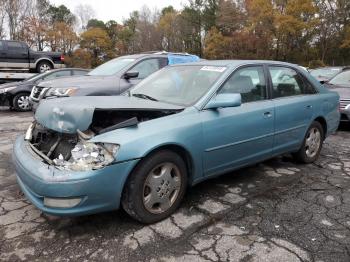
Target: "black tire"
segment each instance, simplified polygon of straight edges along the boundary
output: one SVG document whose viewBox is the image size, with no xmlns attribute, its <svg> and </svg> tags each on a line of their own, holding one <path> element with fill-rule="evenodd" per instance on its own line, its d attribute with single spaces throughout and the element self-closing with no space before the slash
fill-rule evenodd
<svg viewBox="0 0 350 262">
<path fill-rule="evenodd" d="M 316 121 L 312 122 L 312 123 L 307 131 L 301 147 L 298 152 L 294 153 L 293 154 L 293 158 L 294 156 L 295 160 L 301 163 L 311 163 L 315 161 L 318 158 L 321 151 L 323 142 L 325 137 L 324 130 L 322 126 L 319 122 Z M 314 150 L 314 154 L 307 153 L 309 147 L 307 144 L 307 140 L 308 140 L 310 136 L 310 132 L 314 133 L 313 130 L 317 130 L 320 134 L 320 142 L 318 147 L 317 150 Z"/>
<path fill-rule="evenodd" d="M 29 102 L 29 99 L 30 93 L 22 92 L 17 94 L 16 94 L 12 100 L 12 105 L 14 110 L 22 112 L 29 111 L 31 110 L 31 106 Z"/>
<path fill-rule="evenodd" d="M 47 71 L 53 69 L 53 68 L 52 64 L 48 61 L 43 61 L 39 62 L 36 68 L 37 73 L 42 73 Z"/>
<path fill-rule="evenodd" d="M 186 190 L 187 182 L 187 169 L 184 160 L 177 154 L 169 150 L 161 150 L 147 157 L 139 164 L 137 166 L 130 175 L 126 183 L 122 196 L 122 205 L 124 210 L 133 218 L 142 223 L 148 224 L 157 222 L 171 215 L 178 207 L 182 200 Z M 147 179 L 153 170 L 154 170 L 159 166 L 168 164 L 169 163 L 175 165 L 179 174 L 180 174 L 181 178 L 179 183 L 180 187 L 173 202 L 168 209 L 163 212 L 157 213 L 150 212 L 146 207 L 144 203 L 145 195 L 145 187 Z M 160 185 L 158 185 L 157 191 L 153 192 L 157 194 L 158 198 L 160 193 L 158 190 Z M 169 200 L 171 197 L 171 191 L 169 194 Z"/>
</svg>

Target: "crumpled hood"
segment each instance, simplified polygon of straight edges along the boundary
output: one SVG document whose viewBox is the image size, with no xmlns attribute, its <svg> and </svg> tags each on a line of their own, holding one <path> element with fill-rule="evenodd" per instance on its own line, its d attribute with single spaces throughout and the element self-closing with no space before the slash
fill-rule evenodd
<svg viewBox="0 0 350 262">
<path fill-rule="evenodd" d="M 111 77 L 99 76 L 91 76 L 85 75 L 83 76 L 64 77 L 63 79 L 58 78 L 52 80 L 44 81 L 40 82 L 39 86 L 51 88 L 51 87 L 56 88 L 69 88 L 73 87 L 80 88 L 90 88 L 98 86 L 102 86 L 107 87 L 115 85 L 117 80 L 115 78 L 111 79 Z"/>
<path fill-rule="evenodd" d="M 37 122 L 49 129 L 64 133 L 76 133 L 77 129 L 84 131 L 88 129 L 91 123 L 95 109 L 130 110 L 182 110 L 183 107 L 165 103 L 132 97 L 122 96 L 84 96 L 80 97 L 71 97 L 55 99 L 46 99 L 41 102 L 36 111 L 35 118 Z"/>
</svg>

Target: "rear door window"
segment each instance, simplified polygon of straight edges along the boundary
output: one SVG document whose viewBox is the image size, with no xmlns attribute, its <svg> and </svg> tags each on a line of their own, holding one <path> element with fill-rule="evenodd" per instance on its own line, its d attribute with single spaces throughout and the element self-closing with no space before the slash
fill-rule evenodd
<svg viewBox="0 0 350 262">
<path fill-rule="evenodd" d="M 271 76 L 273 87 L 273 92 L 274 98 L 286 97 L 291 96 L 301 95 L 304 88 L 303 80 L 302 79 L 296 71 L 290 68 L 277 66 L 269 66 L 269 71 Z"/>
<path fill-rule="evenodd" d="M 316 89 L 308 80 L 295 70 L 293 69 L 281 66 L 269 66 L 269 71 L 271 76 L 273 87 L 273 92 L 274 98 L 284 97 L 317 93 Z"/>
<path fill-rule="evenodd" d="M 8 50 L 11 51 L 19 51 L 24 50 L 24 48 L 22 44 L 23 43 L 18 42 L 11 41 L 7 42 Z"/>
</svg>

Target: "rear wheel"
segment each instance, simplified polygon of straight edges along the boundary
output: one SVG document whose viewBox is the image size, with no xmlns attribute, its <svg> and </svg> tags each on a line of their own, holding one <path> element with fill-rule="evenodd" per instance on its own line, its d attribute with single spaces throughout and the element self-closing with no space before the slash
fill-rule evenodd
<svg viewBox="0 0 350 262">
<path fill-rule="evenodd" d="M 51 63 L 47 61 L 42 61 L 40 62 L 39 62 L 36 68 L 38 73 L 42 73 L 52 69 L 53 67 Z"/>
<path fill-rule="evenodd" d="M 16 95 L 15 95 L 12 101 L 12 105 L 15 110 L 18 111 L 29 111 L 31 110 L 31 106 L 29 102 L 29 93 L 20 93 Z"/>
<path fill-rule="evenodd" d="M 319 156 L 322 146 L 324 139 L 324 131 L 322 126 L 319 122 L 315 121 L 314 121 L 309 128 L 304 139 L 303 144 L 299 151 L 293 154 L 294 158 L 298 161 L 304 163 L 311 163 L 315 161 Z"/>
<path fill-rule="evenodd" d="M 125 186 L 122 198 L 122 205 L 125 211 L 133 218 L 143 223 L 153 223 L 161 220 L 172 214 L 178 207 L 184 195 L 187 183 L 187 174 L 186 165 L 182 158 L 177 154 L 168 150 L 163 150 L 151 155 L 143 160 L 135 169 L 130 176 Z"/>
</svg>

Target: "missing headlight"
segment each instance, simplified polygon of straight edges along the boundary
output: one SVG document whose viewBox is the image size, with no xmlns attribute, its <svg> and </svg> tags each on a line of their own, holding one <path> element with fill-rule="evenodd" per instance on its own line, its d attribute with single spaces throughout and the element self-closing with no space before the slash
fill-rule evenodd
<svg viewBox="0 0 350 262">
<path fill-rule="evenodd" d="M 111 163 L 115 160 L 115 156 L 119 148 L 119 145 L 113 144 L 97 144 L 83 141 L 79 141 L 71 151 L 71 158 L 66 161 L 61 153 L 57 158 L 52 161 L 59 169 L 77 171 L 85 171 L 99 169 Z"/>
</svg>

